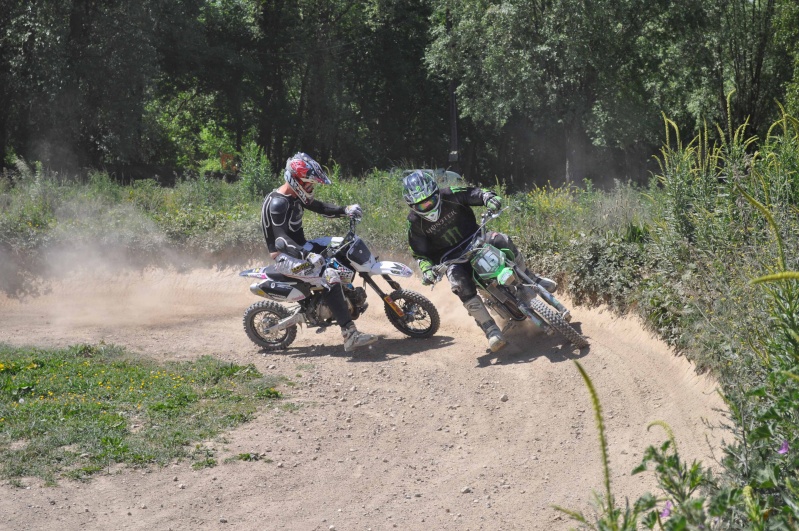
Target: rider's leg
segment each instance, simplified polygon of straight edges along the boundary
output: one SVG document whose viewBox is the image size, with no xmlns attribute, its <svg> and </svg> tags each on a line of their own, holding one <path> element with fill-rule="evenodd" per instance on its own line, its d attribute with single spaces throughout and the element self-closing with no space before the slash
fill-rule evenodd
<svg viewBox="0 0 799 531">
<path fill-rule="evenodd" d="M 471 316 L 485 333 L 488 340 L 490 351 L 495 352 L 504 347 L 507 343 L 495 321 L 490 315 L 481 298 L 477 295 L 476 288 L 472 275 L 471 267 L 465 264 L 454 264 L 447 269 L 447 276 L 450 282 L 452 291 L 458 296 Z"/>
<path fill-rule="evenodd" d="M 338 271 L 332 268 L 326 268 L 323 274 L 325 281 L 328 285 L 328 289 L 324 295 L 324 299 L 335 319 L 341 328 L 342 334 L 344 341 L 344 349 L 348 352 L 354 349 L 369 345 L 377 341 L 378 337 L 375 335 L 363 333 L 358 331 L 351 317 L 348 306 L 343 291 Z"/>
<path fill-rule="evenodd" d="M 526 264 L 526 260 L 523 253 L 517 248 L 510 237 L 504 234 L 496 232 L 493 232 L 488 235 L 487 242 L 501 249 L 508 249 L 514 256 L 513 260 L 525 274 L 542 287 L 552 294 L 556 292 L 558 285 L 554 280 L 544 277 L 539 276 L 529 270 Z"/>
<path fill-rule="evenodd" d="M 522 269 L 526 275 L 550 293 L 555 293 L 558 286 L 554 280 L 534 274 L 527 268 L 526 261 L 523 253 L 517 249 L 511 238 L 501 233 L 492 233 L 488 239 L 489 243 L 501 249 L 507 249 L 514 254 L 514 261 L 518 267 Z M 537 295 L 531 287 L 524 286 L 521 291 L 522 301 L 527 306 Z M 572 318 L 569 310 L 564 308 L 561 315 L 568 323 Z"/>
</svg>

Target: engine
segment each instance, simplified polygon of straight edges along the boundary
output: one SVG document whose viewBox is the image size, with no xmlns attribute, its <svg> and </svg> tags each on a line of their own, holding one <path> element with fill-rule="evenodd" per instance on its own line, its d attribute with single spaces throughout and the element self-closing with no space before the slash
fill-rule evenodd
<svg viewBox="0 0 799 531">
<path fill-rule="evenodd" d="M 321 325 L 327 321 L 333 320 L 333 314 L 320 293 L 312 299 L 306 310 L 306 317 L 311 325 Z M 366 302 L 367 295 L 364 287 L 345 287 L 343 290 L 350 314 L 353 320 L 357 319 L 366 309 L 368 305 Z"/>
</svg>

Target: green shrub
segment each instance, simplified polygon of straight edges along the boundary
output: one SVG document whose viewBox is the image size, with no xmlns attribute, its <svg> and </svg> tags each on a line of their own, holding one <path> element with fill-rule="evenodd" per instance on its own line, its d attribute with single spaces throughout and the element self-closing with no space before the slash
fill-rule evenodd
<svg viewBox="0 0 799 531">
<path fill-rule="evenodd" d="M 240 186 L 246 200 L 262 200 L 267 193 L 278 186 L 282 181 L 272 174 L 271 164 L 261 148 L 252 140 L 244 146 L 240 154 L 241 166 L 238 174 Z"/>
</svg>

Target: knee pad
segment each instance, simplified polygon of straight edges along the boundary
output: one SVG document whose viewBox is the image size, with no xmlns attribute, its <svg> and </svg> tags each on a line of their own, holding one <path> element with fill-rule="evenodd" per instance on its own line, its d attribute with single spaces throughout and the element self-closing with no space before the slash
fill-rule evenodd
<svg viewBox="0 0 799 531">
<path fill-rule="evenodd" d="M 506 249 L 510 251 L 513 255 L 515 259 L 519 254 L 518 249 L 509 236 L 505 234 L 497 232 L 493 232 L 488 235 L 486 241 L 490 244 L 500 249 Z"/>
<path fill-rule="evenodd" d="M 456 267 L 452 267 L 447 270 L 447 276 L 451 286 L 451 291 L 463 302 L 471 299 L 477 295 L 476 287 L 472 278 L 471 277 L 471 268 L 468 269 Z"/>
<path fill-rule="evenodd" d="M 323 273 L 323 277 L 326 283 L 331 286 L 337 285 L 341 284 L 341 279 L 339 273 L 336 269 L 332 268 L 326 268 Z"/>
</svg>

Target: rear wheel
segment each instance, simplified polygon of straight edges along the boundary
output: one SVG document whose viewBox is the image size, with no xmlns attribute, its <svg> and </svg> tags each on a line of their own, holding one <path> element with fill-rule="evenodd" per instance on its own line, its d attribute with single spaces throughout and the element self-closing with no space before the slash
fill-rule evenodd
<svg viewBox="0 0 799 531">
<path fill-rule="evenodd" d="M 267 334 L 265 330 L 291 315 L 290 311 L 278 303 L 271 301 L 260 301 L 251 305 L 245 312 L 243 320 L 244 328 L 247 335 L 255 344 L 268 351 L 284 350 L 296 339 L 297 325 L 272 333 Z"/>
<path fill-rule="evenodd" d="M 567 339 L 578 348 L 582 348 L 588 346 L 589 344 L 586 338 L 580 334 L 559 314 L 555 310 L 537 297 L 530 302 L 530 308 L 541 317 L 555 330 Z"/>
<path fill-rule="evenodd" d="M 430 337 L 436 333 L 440 325 L 440 318 L 437 310 L 431 301 L 419 293 L 409 290 L 396 290 L 389 296 L 402 311 L 404 315 L 400 317 L 391 306 L 384 302 L 384 307 L 386 315 L 391 324 L 401 332 L 411 337 L 418 338 Z"/>
</svg>

